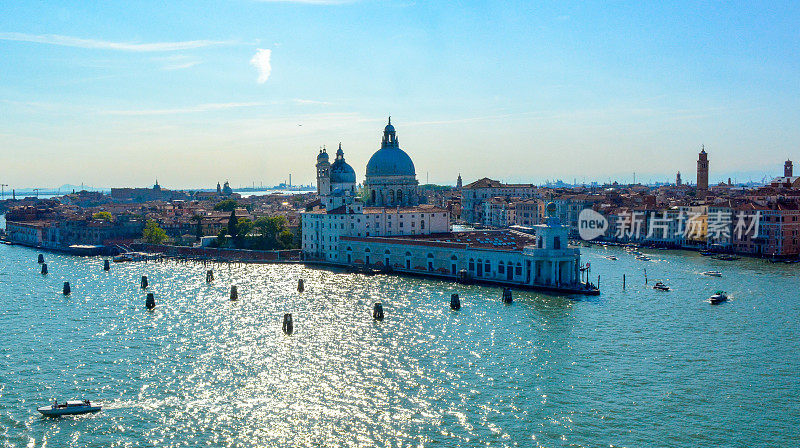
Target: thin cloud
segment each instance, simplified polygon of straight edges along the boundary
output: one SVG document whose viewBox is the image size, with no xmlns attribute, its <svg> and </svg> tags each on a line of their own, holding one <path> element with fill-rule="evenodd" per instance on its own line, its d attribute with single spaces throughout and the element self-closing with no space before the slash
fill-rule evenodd
<svg viewBox="0 0 800 448">
<path fill-rule="evenodd" d="M 168 115 L 181 114 L 200 113 L 239 108 L 254 107 L 258 107 L 267 105 L 267 103 L 257 102 L 242 102 L 240 103 L 214 103 L 202 104 L 190 107 L 167 109 L 124 110 L 115 110 L 103 112 L 107 115 L 136 116 Z"/>
<path fill-rule="evenodd" d="M 236 42 L 230 41 L 197 40 L 189 41 L 142 43 L 115 42 L 51 34 L 34 35 L 30 34 L 10 32 L 1 32 L 0 40 L 37 43 L 81 48 L 137 52 L 163 52 L 184 50 L 215 46 L 236 44 Z"/>
<path fill-rule="evenodd" d="M 200 64 L 200 61 L 191 61 L 182 63 L 170 64 L 166 65 L 161 69 L 170 71 L 175 70 L 179 70 L 189 68 L 197 65 Z"/>
<path fill-rule="evenodd" d="M 332 103 L 326 101 L 322 101 L 305 99 L 293 99 L 292 101 L 297 104 L 306 105 L 331 105 Z"/>
<path fill-rule="evenodd" d="M 257 82 L 261 84 L 265 83 L 269 78 L 271 71 L 271 65 L 270 61 L 271 55 L 271 50 L 267 49 L 257 49 L 256 53 L 249 62 L 256 68 L 259 76 Z"/>
</svg>

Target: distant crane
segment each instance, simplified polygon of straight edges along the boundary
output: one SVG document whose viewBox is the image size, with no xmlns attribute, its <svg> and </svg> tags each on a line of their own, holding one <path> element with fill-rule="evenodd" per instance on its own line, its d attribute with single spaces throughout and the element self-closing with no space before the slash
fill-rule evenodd
<svg viewBox="0 0 800 448">
<path fill-rule="evenodd" d="M 0 184 L 0 200 L 4 199 L 4 187 L 6 186 L 10 186 L 7 184 Z"/>
<path fill-rule="evenodd" d="M 33 188 L 34 193 L 35 191 L 36 198 L 38 198 L 39 192 L 40 189 L 38 188 Z"/>
</svg>

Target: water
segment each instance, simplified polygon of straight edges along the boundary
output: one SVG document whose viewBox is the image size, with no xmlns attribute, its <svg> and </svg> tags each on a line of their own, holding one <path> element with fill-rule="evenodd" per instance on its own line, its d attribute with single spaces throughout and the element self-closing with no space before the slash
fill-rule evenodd
<svg viewBox="0 0 800 448">
<path fill-rule="evenodd" d="M 41 277 L 34 250 L 0 245 L 0 438 L 4 447 L 209 446 L 501 446 L 598 447 L 798 446 L 800 438 L 797 422 L 800 367 L 798 265 L 771 264 L 760 260 L 716 261 L 688 252 L 652 251 L 653 262 L 641 262 L 617 249 L 583 249 L 594 276 L 601 275 L 601 297 L 571 298 L 516 291 L 512 306 L 501 304 L 501 289 L 386 276 L 367 277 L 292 265 L 213 266 L 216 280 L 208 285 L 203 265 L 170 263 L 112 264 L 111 272 L 102 272 L 102 259 L 44 254 L 51 274 Z M 34 409 L 54 399 L 89 398 L 104 403 L 104 411 L 91 416 L 44 419 Z M 147 274 L 158 305 L 153 312 L 146 311 L 138 280 Z M 289 338 L 280 333 L 283 312 L 293 312 L 296 332 Z M 733 299 L 715 307 L 704 301 L 717 289 L 726 289 Z M 387 318 L 378 324 L 371 319 L 372 304 L 381 299 Z M 463 307 L 456 313 L 448 308 L 450 292 L 459 292 Z M 649 285 L 660 279 L 673 288 L 671 292 L 654 291 Z M 238 285 L 240 301 L 228 301 L 230 284 Z M 73 293 L 66 298 L 60 293 L 63 281 L 71 281 Z M 711 269 L 723 271 L 723 278 L 703 277 L 700 272 Z M 297 278 L 305 278 L 306 292 L 296 293 Z M 619 262 L 603 259 L 606 252 L 620 256 Z M 622 273 L 627 273 L 627 290 L 622 292 Z"/>
</svg>

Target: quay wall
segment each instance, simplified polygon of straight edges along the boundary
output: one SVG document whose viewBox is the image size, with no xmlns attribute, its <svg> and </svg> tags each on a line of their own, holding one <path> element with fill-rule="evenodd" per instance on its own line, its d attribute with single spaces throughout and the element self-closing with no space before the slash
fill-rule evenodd
<svg viewBox="0 0 800 448">
<path fill-rule="evenodd" d="M 130 246 L 134 249 L 142 252 L 159 253 L 167 256 L 176 257 L 204 258 L 209 259 L 221 259 L 229 261 L 262 262 L 277 262 L 300 261 L 300 250 L 257 251 L 253 250 L 178 246 L 149 244 L 145 243 L 137 243 Z"/>
</svg>

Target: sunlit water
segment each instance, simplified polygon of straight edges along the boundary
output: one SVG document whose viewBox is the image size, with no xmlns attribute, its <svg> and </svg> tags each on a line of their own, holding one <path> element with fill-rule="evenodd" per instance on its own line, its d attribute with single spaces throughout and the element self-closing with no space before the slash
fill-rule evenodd
<svg viewBox="0 0 800 448">
<path fill-rule="evenodd" d="M 0 439 L 5 447 L 126 446 L 506 446 L 599 447 L 798 446 L 800 412 L 799 265 L 771 264 L 760 260 L 714 261 L 689 252 L 652 251 L 653 262 L 641 262 L 617 249 L 583 249 L 594 281 L 600 274 L 602 296 L 568 298 L 516 291 L 512 306 L 501 304 L 501 289 L 379 275 L 372 277 L 291 265 L 214 265 L 163 263 L 112 264 L 110 273 L 102 270 L 102 258 L 81 258 L 45 253 L 50 275 L 41 276 L 36 250 L 0 245 Z M 105 409 L 96 415 L 55 419 L 42 418 L 35 409 L 55 399 L 96 399 Z M 158 307 L 147 312 L 139 279 L 147 274 Z M 730 302 L 712 307 L 706 300 L 718 288 L 733 295 Z M 289 337 L 280 332 L 283 313 L 293 312 L 296 333 Z M 386 319 L 375 323 L 370 311 L 375 301 L 383 301 Z M 448 306 L 451 292 L 460 293 L 463 309 L 454 313 Z M 662 292 L 650 288 L 655 280 L 665 281 L 674 291 Z M 238 284 L 239 302 L 227 300 L 231 284 Z M 723 271 L 723 278 L 701 276 L 709 268 Z M 61 295 L 62 282 L 71 281 L 72 295 Z M 204 282 L 207 268 L 214 268 L 215 282 Z M 296 292 L 297 279 L 305 278 L 306 292 Z M 619 262 L 602 258 L 607 252 L 619 256 Z M 627 289 L 622 291 L 622 273 L 627 275 Z"/>
</svg>

